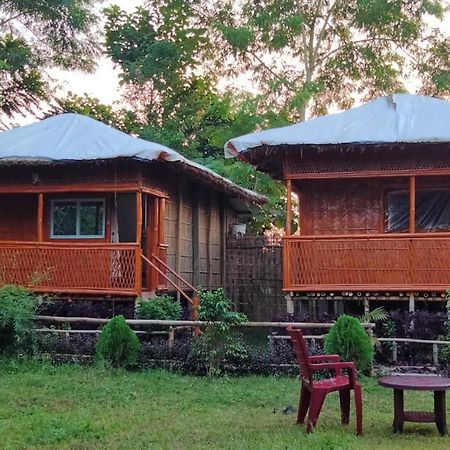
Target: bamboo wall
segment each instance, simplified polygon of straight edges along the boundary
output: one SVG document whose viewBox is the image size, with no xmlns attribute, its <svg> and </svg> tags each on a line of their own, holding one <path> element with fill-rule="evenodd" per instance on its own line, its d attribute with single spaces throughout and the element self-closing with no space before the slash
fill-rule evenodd
<svg viewBox="0 0 450 450">
<path fill-rule="evenodd" d="M 226 290 L 228 295 L 232 300 L 236 310 L 245 313 L 251 320 L 262 321 L 269 321 L 285 315 L 286 309 L 286 303 L 282 289 L 282 277 L 281 272 L 282 268 L 281 245 L 280 240 L 269 240 L 264 237 L 244 237 L 237 238 L 228 237 L 227 242 L 226 275 Z"/>
<path fill-rule="evenodd" d="M 227 204 L 226 200 L 219 193 L 205 189 L 191 183 L 187 180 L 183 180 L 178 187 L 168 188 L 169 197 L 167 201 L 165 224 L 165 235 L 168 246 L 167 263 L 189 282 L 198 287 L 210 289 L 215 289 L 224 285 L 224 263 L 225 251 L 224 244 L 229 222 L 234 221 L 234 212 Z"/>
<path fill-rule="evenodd" d="M 0 195 L 0 241 L 31 241 L 37 239 L 37 195 L 21 195 L 19 196 L 11 194 L 6 195 Z"/>
<path fill-rule="evenodd" d="M 356 234 L 376 234 L 385 232 L 385 210 L 386 194 L 391 190 L 409 190 L 409 182 L 407 178 L 398 177 L 397 178 L 353 179 L 321 180 L 307 180 L 293 185 L 300 196 L 300 230 L 302 235 Z M 417 179 L 416 188 L 450 188 L 450 177 L 430 177 Z"/>
</svg>

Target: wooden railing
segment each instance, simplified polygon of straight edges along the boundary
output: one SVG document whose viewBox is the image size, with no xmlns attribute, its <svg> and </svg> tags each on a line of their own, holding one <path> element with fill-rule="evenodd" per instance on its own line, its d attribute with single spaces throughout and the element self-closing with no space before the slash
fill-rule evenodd
<svg viewBox="0 0 450 450">
<path fill-rule="evenodd" d="M 144 262 L 150 266 L 168 283 L 174 287 L 176 291 L 192 305 L 192 314 L 193 320 L 198 320 L 198 309 L 199 303 L 198 290 L 162 260 L 156 255 L 152 254 L 150 259 L 141 254 L 141 256 Z M 192 299 L 181 286 L 187 286 L 192 293 Z M 177 281 L 173 281 L 167 274 L 168 271 Z M 195 327 L 195 334 L 199 334 L 199 328 Z"/>
<path fill-rule="evenodd" d="M 141 273 L 137 274 L 138 267 L 137 263 L 140 259 L 140 249 L 137 245 L 129 244 L 54 243 L 20 242 L 0 242 L 0 285 L 11 284 L 18 284 L 39 292 L 56 292 L 67 293 L 125 295 L 138 295 L 141 290 Z"/>
<path fill-rule="evenodd" d="M 283 239 L 283 290 L 288 291 L 332 291 L 347 290 L 376 291 L 380 290 L 395 291 L 442 291 L 450 288 L 450 233 L 418 233 L 414 234 L 341 235 L 319 236 L 291 236 Z"/>
</svg>

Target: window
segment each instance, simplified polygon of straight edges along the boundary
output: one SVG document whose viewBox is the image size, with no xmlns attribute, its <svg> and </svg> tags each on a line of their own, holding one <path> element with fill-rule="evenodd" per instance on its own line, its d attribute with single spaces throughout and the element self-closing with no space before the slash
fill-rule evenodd
<svg viewBox="0 0 450 450">
<path fill-rule="evenodd" d="M 450 189 L 427 190 L 416 190 L 416 215 L 415 219 L 417 231 L 439 231 L 450 230 Z M 403 191 L 392 191 L 387 194 L 386 217 L 386 232 L 404 232 L 409 230 L 409 192 Z"/>
<path fill-rule="evenodd" d="M 105 201 L 102 199 L 66 199 L 62 200 L 53 200 L 51 206 L 51 238 L 100 238 L 104 237 L 105 231 Z"/>
</svg>

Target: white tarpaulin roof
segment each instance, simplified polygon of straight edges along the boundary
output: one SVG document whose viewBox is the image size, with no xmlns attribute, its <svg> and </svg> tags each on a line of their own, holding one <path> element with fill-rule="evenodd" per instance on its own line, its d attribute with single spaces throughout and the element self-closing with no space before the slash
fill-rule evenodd
<svg viewBox="0 0 450 450">
<path fill-rule="evenodd" d="M 187 159 L 172 149 L 159 144 L 133 137 L 127 134 L 86 116 L 78 114 L 68 113 L 54 116 L 33 124 L 8 130 L 0 133 L 0 162 L 60 162 L 102 160 L 108 160 L 118 158 L 132 158 L 147 161 L 159 160 L 182 163 L 199 173 L 205 175 L 228 187 L 236 193 L 259 202 L 265 198 L 249 190 L 242 188 L 205 167 Z"/>
<path fill-rule="evenodd" d="M 382 97 L 358 107 L 339 113 L 316 118 L 289 126 L 265 130 L 232 139 L 225 144 L 225 155 L 229 157 L 263 145 L 271 146 L 286 145 L 313 145 L 359 143 L 393 143 L 402 142 L 406 143 L 429 142 L 450 142 L 450 102 L 430 97 L 406 94 L 396 94 L 386 97 Z"/>
</svg>

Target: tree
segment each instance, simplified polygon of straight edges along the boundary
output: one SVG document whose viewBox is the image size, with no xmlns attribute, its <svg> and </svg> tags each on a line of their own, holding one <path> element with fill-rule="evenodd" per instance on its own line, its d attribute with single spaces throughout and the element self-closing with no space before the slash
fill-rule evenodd
<svg viewBox="0 0 450 450">
<path fill-rule="evenodd" d="M 450 91 L 450 40 L 439 30 L 428 25 L 434 21 L 440 22 L 448 9 L 447 2 L 440 0 L 298 0 L 214 0 L 151 0 L 147 3 L 154 16 L 158 18 L 159 27 L 172 30 L 170 36 L 177 36 L 181 30 L 193 31 L 203 44 L 202 51 L 195 51 L 192 59 L 208 76 L 212 73 L 231 79 L 245 72 L 260 92 L 264 110 L 274 110 L 291 120 L 303 120 L 309 107 L 312 115 L 324 114 L 333 106 L 349 108 L 356 99 L 368 100 L 376 96 L 406 90 L 411 78 L 417 77 L 421 82 L 419 92 L 436 95 L 448 95 Z M 166 19 L 181 9 L 184 13 L 182 22 Z"/>
<path fill-rule="evenodd" d="M 82 96 L 69 92 L 67 96 L 63 98 L 57 98 L 55 104 L 48 115 L 53 115 L 63 113 L 75 113 L 85 115 L 130 134 L 139 134 L 142 130 L 142 125 L 137 119 L 135 114 L 131 111 L 125 108 L 116 109 L 109 105 L 101 103 L 98 99 L 85 94 Z"/>
<path fill-rule="evenodd" d="M 9 117 L 16 113 L 25 113 L 30 111 L 42 101 L 51 98 L 49 87 L 49 77 L 44 70 L 53 67 L 91 71 L 94 67 L 94 59 L 99 53 L 98 38 L 96 30 L 97 17 L 93 10 L 94 0 L 41 0 L 37 1 L 21 0 L 0 0 L 0 109 L 3 114 Z"/>
<path fill-rule="evenodd" d="M 268 196 L 269 202 L 255 213 L 253 223 L 255 230 L 262 231 L 275 224 L 281 226 L 285 212 L 285 190 L 283 185 L 256 171 L 251 167 L 238 161 L 225 161 L 223 157 L 223 144 L 234 136 L 251 132 L 263 124 L 271 126 L 288 124 L 285 116 L 271 113 L 262 114 L 259 105 L 262 98 L 247 93 L 230 91 L 222 94 L 217 88 L 218 77 L 212 66 L 207 68 L 206 62 L 215 56 L 212 45 L 203 19 L 194 21 L 196 1 L 168 0 L 163 2 L 149 2 L 149 9 L 137 8 L 133 13 L 127 13 L 114 6 L 106 9 L 106 49 L 108 54 L 121 69 L 121 82 L 125 89 L 125 98 L 142 125 L 139 137 L 164 144 L 203 164 L 244 187 L 256 190 Z"/>
<path fill-rule="evenodd" d="M 348 109 L 357 98 L 366 100 L 377 96 L 405 90 L 411 74 L 422 80 L 421 91 L 429 94 L 448 93 L 450 86 L 450 41 L 437 29 L 432 29 L 426 25 L 432 19 L 441 20 L 448 7 L 445 1 L 412 0 L 407 2 L 401 0 L 249 0 L 232 15 L 222 15 L 221 20 L 216 26 L 233 52 L 242 69 L 250 71 L 262 91 L 266 93 L 269 104 L 278 104 L 280 109 L 287 109 L 293 119 L 304 120 L 307 106 L 311 106 L 311 114 L 325 114 L 331 105 Z"/>
</svg>

